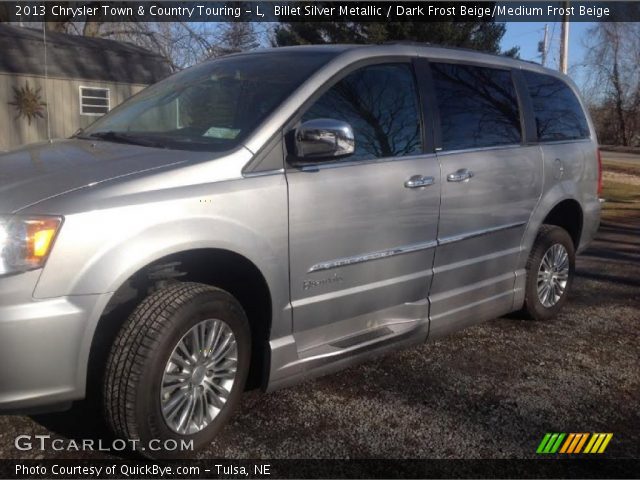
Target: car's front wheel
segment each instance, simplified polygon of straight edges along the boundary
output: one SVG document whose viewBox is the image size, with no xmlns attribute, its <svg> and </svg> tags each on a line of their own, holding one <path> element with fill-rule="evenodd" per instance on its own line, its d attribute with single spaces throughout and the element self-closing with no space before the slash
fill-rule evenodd
<svg viewBox="0 0 640 480">
<path fill-rule="evenodd" d="M 553 317 L 558 313 L 566 301 L 573 282 L 575 267 L 575 251 L 573 242 L 567 231 L 560 227 L 545 224 L 541 227 L 533 246 L 526 266 L 527 274 L 525 290 L 525 299 L 523 311 L 529 318 L 537 320 L 545 320 Z"/>
<path fill-rule="evenodd" d="M 180 451 L 180 446 L 192 444 L 195 451 L 208 444 L 227 421 L 238 404 L 245 385 L 250 361 L 251 342 L 249 326 L 245 313 L 235 298 L 225 291 L 206 285 L 194 283 L 179 283 L 161 289 L 147 297 L 133 312 L 117 335 L 108 359 L 103 392 L 105 416 L 116 437 L 130 440 L 143 455 L 157 458 L 182 456 L 190 451 Z"/>
</svg>

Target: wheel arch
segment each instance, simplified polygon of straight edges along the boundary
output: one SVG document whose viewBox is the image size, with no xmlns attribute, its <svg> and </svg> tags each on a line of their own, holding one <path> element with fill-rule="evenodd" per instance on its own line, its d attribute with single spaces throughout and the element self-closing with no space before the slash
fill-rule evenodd
<svg viewBox="0 0 640 480">
<path fill-rule="evenodd" d="M 542 224 L 548 224 L 560 227 L 566 230 L 572 239 L 575 248 L 577 251 L 582 233 L 584 219 L 583 218 L 584 214 L 579 202 L 572 198 L 567 198 L 555 204 L 542 221 Z"/>
<path fill-rule="evenodd" d="M 154 260 L 138 269 L 120 284 L 100 316 L 93 332 L 88 358 L 86 374 L 86 394 L 88 398 L 99 396 L 103 377 L 106 358 L 116 335 L 130 314 L 145 296 L 168 282 L 190 281 L 215 286 L 228 292 L 236 298 L 243 307 L 248 318 L 252 335 L 252 360 L 247 384 L 249 388 L 264 387 L 268 379 L 269 363 L 269 341 L 272 323 L 272 296 L 267 280 L 256 264 L 246 257 L 236 252 L 220 248 L 199 248 L 172 253 Z"/>
<path fill-rule="evenodd" d="M 525 296 L 524 287 L 526 278 L 525 269 L 526 263 L 541 226 L 546 223 L 561 227 L 567 230 L 577 251 L 578 251 L 581 237 L 583 232 L 584 216 L 583 207 L 579 201 L 575 184 L 564 182 L 555 186 L 544 194 L 532 215 L 524 232 L 521 247 L 521 251 L 516 268 L 516 275 L 514 287 L 515 293 L 514 297 L 513 310 L 518 310 L 523 306 Z"/>
<path fill-rule="evenodd" d="M 577 251 L 582 236 L 584 223 L 584 215 L 583 208 L 579 200 L 573 184 L 558 184 L 544 194 L 530 218 L 522 238 L 521 253 L 518 263 L 517 269 L 524 269 L 525 264 L 541 226 L 546 223 L 561 227 L 568 231 Z"/>
</svg>

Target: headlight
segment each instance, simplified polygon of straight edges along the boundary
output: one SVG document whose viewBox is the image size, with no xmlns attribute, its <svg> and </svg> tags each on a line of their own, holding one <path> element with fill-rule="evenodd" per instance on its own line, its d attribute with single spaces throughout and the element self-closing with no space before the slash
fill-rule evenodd
<svg viewBox="0 0 640 480">
<path fill-rule="evenodd" d="M 0 217 L 0 275 L 26 271 L 42 267 L 50 251 L 56 236 L 62 223 L 62 217 L 44 216 L 12 216 L 8 217 Z"/>
</svg>

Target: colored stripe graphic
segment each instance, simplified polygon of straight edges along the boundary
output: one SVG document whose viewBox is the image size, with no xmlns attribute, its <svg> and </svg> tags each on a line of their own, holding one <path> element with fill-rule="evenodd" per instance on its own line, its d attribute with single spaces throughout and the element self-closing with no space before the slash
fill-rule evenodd
<svg viewBox="0 0 640 480">
<path fill-rule="evenodd" d="M 608 445 L 613 435 L 612 433 L 594 433 L 585 450 L 584 453 L 589 453 L 593 454 L 596 453 L 600 454 L 604 452 Z"/>
<path fill-rule="evenodd" d="M 609 444 L 609 443 L 613 437 L 613 433 L 609 433 L 605 434 L 607 435 L 602 443 L 602 445 L 600 445 L 600 450 L 598 450 L 598 453 L 604 453 L 605 450 Z"/>
<path fill-rule="evenodd" d="M 592 435 L 584 451 L 584 453 L 590 453 L 592 447 L 596 440 L 597 436 L 595 433 L 594 435 Z"/>
<path fill-rule="evenodd" d="M 566 435 L 565 433 L 560 433 L 555 443 L 552 448 L 551 447 L 550 453 L 556 453 L 560 446 L 562 441 Z"/>
<path fill-rule="evenodd" d="M 566 453 L 567 450 L 569 446 L 570 446 L 576 435 L 575 433 L 570 433 L 567 439 L 563 445 L 559 453 Z"/>
<path fill-rule="evenodd" d="M 535 452 L 539 454 L 553 454 L 557 453 L 564 454 L 596 453 L 600 454 L 604 452 L 612 438 L 614 434 L 608 433 L 546 433 Z"/>
<path fill-rule="evenodd" d="M 547 433 L 539 445 L 536 452 L 540 454 L 553 454 L 557 452 L 562 442 L 566 435 L 565 433 Z"/>
<path fill-rule="evenodd" d="M 582 438 L 579 442 L 574 451 L 575 454 L 581 453 L 582 448 L 586 441 L 589 436 L 589 434 L 587 433 L 583 433 L 582 436 Z"/>
<path fill-rule="evenodd" d="M 592 448 L 590 453 L 596 453 L 601 443 L 604 439 L 605 435 L 603 434 L 597 434 L 597 439 L 595 443 Z"/>
<path fill-rule="evenodd" d="M 581 433 L 574 433 L 573 436 L 573 440 L 570 445 L 569 445 L 566 453 L 571 454 L 575 452 L 577 446 L 582 439 L 585 434 Z"/>
<path fill-rule="evenodd" d="M 608 433 L 600 448 L 598 452 L 600 454 L 604 452 L 610 441 L 612 439 L 613 433 Z"/>
<path fill-rule="evenodd" d="M 543 453 L 544 448 L 546 445 L 551 436 L 550 432 L 549 434 L 548 432 L 543 438 L 536 451 L 536 453 L 540 454 Z"/>
<path fill-rule="evenodd" d="M 547 454 L 548 453 L 553 453 L 551 450 L 558 436 L 558 434 L 557 433 L 553 433 L 551 436 L 551 437 L 547 443 L 543 452 L 543 453 Z"/>
</svg>

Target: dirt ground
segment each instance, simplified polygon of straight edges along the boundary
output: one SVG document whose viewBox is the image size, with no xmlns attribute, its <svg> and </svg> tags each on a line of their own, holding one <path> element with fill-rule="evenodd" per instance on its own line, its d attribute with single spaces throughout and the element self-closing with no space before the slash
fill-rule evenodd
<svg viewBox="0 0 640 480">
<path fill-rule="evenodd" d="M 613 438 L 607 449 L 606 457 L 640 458 L 640 209 L 640 161 L 620 165 L 614 161 L 608 167 L 605 209 L 601 229 L 594 244 L 577 261 L 577 276 L 571 298 L 560 316 L 549 322 L 533 322 L 501 317 L 439 341 L 384 356 L 345 371 L 270 394 L 247 393 L 239 412 L 211 447 L 198 456 L 204 458 L 534 458 L 536 447 L 546 432 L 613 432 Z M 49 434 L 66 438 L 93 438 L 105 435 L 96 417 L 84 418 L 77 412 L 36 417 L 10 416 L 0 417 L 0 458 L 105 458 L 105 454 L 41 451 L 18 452 L 14 447 L 15 436 L 22 434 Z"/>
</svg>

